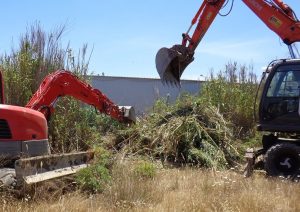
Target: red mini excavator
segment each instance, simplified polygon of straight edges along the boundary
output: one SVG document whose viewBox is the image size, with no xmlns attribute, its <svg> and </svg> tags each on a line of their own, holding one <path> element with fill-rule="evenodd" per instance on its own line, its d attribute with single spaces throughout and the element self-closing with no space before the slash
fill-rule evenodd
<svg viewBox="0 0 300 212">
<path fill-rule="evenodd" d="M 0 180 L 3 184 L 8 185 L 23 183 L 30 184 L 74 173 L 78 170 L 87 166 L 87 164 L 93 157 L 93 152 L 82 152 L 51 155 L 48 141 L 48 129 L 47 122 L 54 110 L 55 104 L 60 97 L 67 96 L 71 96 L 83 102 L 93 106 L 100 112 L 108 115 L 122 123 L 129 123 L 135 121 L 135 116 L 134 109 L 129 106 L 120 107 L 116 105 L 102 93 L 98 90 L 93 88 L 88 84 L 82 81 L 76 76 L 69 71 L 59 70 L 47 76 L 42 82 L 39 88 L 25 107 L 14 106 L 5 104 L 3 78 L 0 71 L 0 154 L 3 160 L 14 162 L 14 169 L 8 168 L 4 168 L 0 169 Z"/>
<path fill-rule="evenodd" d="M 300 59 L 295 59 L 295 55 L 292 44 L 300 41 L 300 22 L 292 9 L 280 0 L 242 0 L 266 25 L 270 29 L 276 33 L 288 47 L 291 55 L 291 59 L 284 59 L 271 62 L 263 75 L 257 94 L 257 98 L 255 104 L 255 111 L 257 123 L 257 130 L 271 133 L 264 136 L 262 141 L 263 148 L 257 151 L 252 149 L 247 152 L 248 166 L 246 175 L 250 175 L 254 164 L 255 158 L 262 154 L 264 155 L 264 166 L 268 175 L 276 176 L 279 175 L 295 177 L 300 174 L 300 86 Z M 163 48 L 159 50 L 156 56 L 156 67 L 161 79 L 165 83 L 178 85 L 182 74 L 185 69 L 194 59 L 195 50 L 210 26 L 219 12 L 230 0 L 204 0 L 198 11 L 192 21 L 192 23 L 187 32 L 183 34 L 182 43 L 169 48 Z M 189 33 L 195 23 L 198 23 L 192 36 L 189 36 Z"/>
</svg>

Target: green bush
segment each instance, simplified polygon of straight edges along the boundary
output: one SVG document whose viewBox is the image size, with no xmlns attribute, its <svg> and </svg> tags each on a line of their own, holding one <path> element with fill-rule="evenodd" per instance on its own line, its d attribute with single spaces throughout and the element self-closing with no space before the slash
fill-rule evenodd
<svg viewBox="0 0 300 212">
<path fill-rule="evenodd" d="M 95 157 L 93 163 L 89 167 L 82 169 L 78 172 L 76 174 L 76 181 L 79 185 L 80 188 L 85 191 L 92 192 L 102 192 L 109 183 L 111 180 L 111 175 L 109 169 L 110 153 L 103 149 L 98 147 L 99 148 L 95 148 Z"/>
<path fill-rule="evenodd" d="M 157 169 L 156 168 L 155 164 L 151 162 L 144 160 L 140 161 L 139 161 L 134 168 L 134 172 L 138 177 L 145 178 L 149 178 L 153 179 L 156 174 Z"/>
<path fill-rule="evenodd" d="M 60 100 L 61 101 L 56 107 L 55 113 L 51 119 L 49 123 L 49 141 L 51 145 L 53 153 L 67 152 L 78 151 L 83 151 L 87 150 L 93 146 L 93 144 L 99 143 L 101 139 L 101 135 L 98 130 L 97 121 L 97 116 L 93 107 L 87 106 L 83 107 L 81 103 L 71 98 L 66 97 Z"/>
</svg>

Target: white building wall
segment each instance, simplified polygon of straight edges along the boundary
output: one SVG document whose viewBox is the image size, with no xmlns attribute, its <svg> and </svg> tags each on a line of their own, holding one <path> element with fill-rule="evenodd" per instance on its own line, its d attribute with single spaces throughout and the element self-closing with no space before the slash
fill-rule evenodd
<svg viewBox="0 0 300 212">
<path fill-rule="evenodd" d="M 174 102 L 178 95 L 183 92 L 187 92 L 193 94 L 197 94 L 201 88 L 202 82 L 194 80 L 181 80 L 181 88 L 165 86 L 161 83 L 160 79 L 142 78 L 113 77 L 105 76 L 92 76 L 91 80 L 92 86 L 98 89 L 102 92 L 108 97 L 115 103 L 119 105 L 127 105 L 134 106 L 137 114 L 141 114 L 147 112 L 153 105 L 155 101 L 159 98 L 168 98 L 170 102 Z"/>
</svg>

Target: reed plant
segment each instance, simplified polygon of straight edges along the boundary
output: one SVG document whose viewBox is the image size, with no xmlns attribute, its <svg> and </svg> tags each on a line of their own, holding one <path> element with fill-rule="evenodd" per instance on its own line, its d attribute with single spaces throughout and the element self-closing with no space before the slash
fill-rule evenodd
<svg viewBox="0 0 300 212">
<path fill-rule="evenodd" d="M 235 138 L 243 139 L 255 136 L 255 129 L 254 110 L 255 96 L 258 86 L 258 80 L 256 75 L 253 70 L 253 66 L 239 65 L 235 62 L 229 62 L 225 65 L 225 69 L 220 71 L 216 74 L 212 71 L 206 82 L 201 90 L 200 95 L 205 101 L 209 101 L 213 105 L 218 108 L 219 112 L 229 121 L 233 124 L 233 134 Z"/>
<path fill-rule="evenodd" d="M 57 70 L 63 69 L 71 71 L 83 80 L 88 82 L 88 67 L 91 54 L 86 44 L 78 51 L 73 50 L 68 43 L 64 45 L 62 41 L 66 28 L 64 25 L 56 27 L 55 29 L 47 32 L 42 28 L 40 23 L 35 23 L 28 27 L 25 33 L 20 36 L 18 46 L 13 46 L 10 52 L 3 53 L 0 57 L 0 67 L 3 73 L 5 82 L 5 95 L 6 103 L 12 105 L 25 106 L 33 94 L 35 93 L 44 77 Z M 49 123 L 49 139 L 52 151 L 56 153 L 63 152 L 68 152 L 81 150 L 85 150 L 89 148 L 89 143 L 99 141 L 99 133 L 97 133 L 96 125 L 91 126 L 91 122 L 95 123 L 97 118 L 95 112 L 89 107 L 82 107 L 83 104 L 71 98 L 60 98 L 57 104 L 53 115 Z"/>
</svg>

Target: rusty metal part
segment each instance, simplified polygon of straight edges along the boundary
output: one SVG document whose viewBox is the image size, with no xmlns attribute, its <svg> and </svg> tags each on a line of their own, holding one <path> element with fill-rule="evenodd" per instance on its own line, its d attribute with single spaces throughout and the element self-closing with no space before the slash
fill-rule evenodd
<svg viewBox="0 0 300 212">
<path fill-rule="evenodd" d="M 16 178 L 15 169 L 9 168 L 1 168 L 0 171 L 0 187 L 12 187 L 16 186 Z"/>
<path fill-rule="evenodd" d="M 156 68 L 161 79 L 163 83 L 172 84 L 170 85 L 180 86 L 180 78 L 182 74 L 185 69 L 194 59 L 193 55 L 195 53 L 186 47 L 181 45 L 175 45 L 171 48 L 161 48 L 156 55 Z"/>
<path fill-rule="evenodd" d="M 247 161 L 246 168 L 245 166 L 244 173 L 244 177 L 250 177 L 253 173 L 254 166 L 255 162 L 255 155 L 254 150 L 252 147 L 251 149 L 247 149 L 246 154 L 245 152 L 245 157 Z"/>
<path fill-rule="evenodd" d="M 43 181 L 76 173 L 79 170 L 88 166 L 88 162 L 93 159 L 94 153 L 92 152 L 76 152 L 78 153 L 57 154 L 42 156 L 33 157 L 20 159 L 15 162 L 15 169 L 17 181 L 19 185 L 24 183 L 31 184 Z"/>
<path fill-rule="evenodd" d="M 247 161 L 244 171 L 244 177 L 250 177 L 253 173 L 254 168 L 255 164 L 255 161 L 257 157 L 265 153 L 265 151 L 262 147 L 261 149 L 248 148 L 246 151 L 245 156 L 243 157 L 245 157 Z"/>
<path fill-rule="evenodd" d="M 133 106 L 119 106 L 119 109 L 123 112 L 124 116 L 124 118 L 128 120 L 128 122 L 135 122 L 136 120 L 136 116 L 135 111 Z"/>
</svg>

